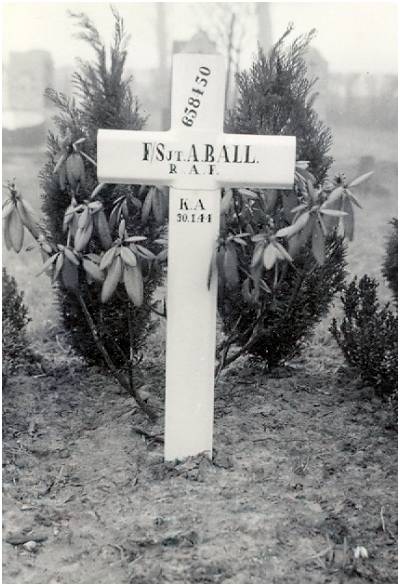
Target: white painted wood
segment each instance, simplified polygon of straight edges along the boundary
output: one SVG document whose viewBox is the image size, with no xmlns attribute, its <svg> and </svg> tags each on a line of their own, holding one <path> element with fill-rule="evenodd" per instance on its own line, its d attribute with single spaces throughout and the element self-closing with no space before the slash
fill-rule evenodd
<svg viewBox="0 0 400 586">
<path fill-rule="evenodd" d="M 209 291 L 207 287 L 207 279 L 212 252 L 219 230 L 220 190 L 201 191 L 199 177 L 211 178 L 209 175 L 191 177 L 193 191 L 170 188 L 170 198 L 167 309 L 166 398 L 165 413 L 165 460 L 180 459 L 203 452 L 212 455 L 214 400 L 214 367 L 215 363 L 217 295 L 215 279 Z M 203 135 L 203 141 L 217 131 L 222 131 L 223 125 L 225 84 L 224 83 L 224 60 L 218 55 L 181 55 L 174 56 L 172 90 L 171 127 L 183 139 L 185 134 L 189 137 L 196 132 Z M 197 76 L 207 81 L 196 118 L 191 127 L 185 126 L 181 120 Z M 178 221 L 178 213 L 187 214 L 190 220 L 194 217 L 204 221 L 188 222 Z M 181 209 L 183 200 L 188 207 L 198 209 L 185 212 Z M 209 75 L 203 76 L 200 72 L 204 66 L 211 70 Z"/>
<path fill-rule="evenodd" d="M 294 137 L 223 134 L 225 69 L 222 57 L 217 55 L 191 54 L 174 55 L 173 68 L 171 130 L 164 132 L 154 132 L 111 130 L 98 130 L 98 178 L 100 182 L 159 185 L 170 185 L 169 246 L 167 301 L 167 354 L 166 377 L 165 460 L 179 459 L 202 452 L 212 453 L 217 284 L 214 278 L 209 291 L 206 284 L 209 266 L 219 228 L 220 188 L 225 186 L 291 189 L 294 178 L 296 141 Z"/>
</svg>

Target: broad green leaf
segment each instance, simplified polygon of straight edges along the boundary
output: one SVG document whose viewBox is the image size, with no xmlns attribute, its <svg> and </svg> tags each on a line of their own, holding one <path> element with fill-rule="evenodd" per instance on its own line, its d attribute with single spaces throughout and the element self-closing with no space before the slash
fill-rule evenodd
<svg viewBox="0 0 400 586">
<path fill-rule="evenodd" d="M 289 192 L 282 192 L 282 204 L 285 217 L 288 222 L 292 222 L 292 210 L 298 203 L 298 198 L 295 192 L 293 190 Z"/>
<path fill-rule="evenodd" d="M 114 206 L 111 212 L 109 220 L 110 224 L 110 230 L 113 231 L 118 223 L 120 218 L 121 212 L 122 201 L 121 201 L 117 204 L 116 205 L 114 201 Z"/>
<path fill-rule="evenodd" d="M 68 226 L 72 220 L 75 212 L 75 207 L 71 203 L 67 208 L 64 215 L 63 224 L 63 231 L 66 232 L 68 228 Z"/>
<path fill-rule="evenodd" d="M 165 249 L 163 250 L 157 254 L 156 258 L 159 262 L 163 262 L 167 260 L 168 254 L 168 249 Z"/>
<path fill-rule="evenodd" d="M 43 263 L 46 263 L 49 259 L 49 254 L 48 254 L 44 251 L 42 247 L 40 247 L 40 252 L 42 259 Z M 51 262 L 50 265 L 44 269 L 44 271 L 46 274 L 50 276 L 51 274 Z M 43 272 L 42 270 L 41 272 Z"/>
<path fill-rule="evenodd" d="M 103 271 L 101 271 L 98 265 L 90 260 L 89 258 L 83 258 L 82 262 L 84 270 L 96 281 L 102 282 L 104 279 L 104 275 Z"/>
<path fill-rule="evenodd" d="M 125 242 L 138 242 L 142 241 L 147 240 L 147 237 L 141 236 L 132 236 L 125 239 Z M 165 243 L 167 242 L 164 240 L 157 240 L 154 242 L 166 244 Z"/>
<path fill-rule="evenodd" d="M 65 164 L 66 173 L 68 181 L 72 188 L 75 188 L 76 184 L 79 182 L 83 183 L 85 180 L 85 169 L 82 157 L 78 152 L 74 152 L 67 157 Z"/>
<path fill-rule="evenodd" d="M 263 252 L 264 252 L 265 244 L 264 240 L 256 243 L 253 254 L 251 263 L 251 267 L 255 267 L 257 265 L 262 262 Z"/>
<path fill-rule="evenodd" d="M 77 267 L 73 264 L 66 258 L 64 261 L 61 271 L 61 278 L 64 285 L 67 289 L 72 290 L 77 290 L 79 286 L 79 280 L 78 271 Z"/>
<path fill-rule="evenodd" d="M 324 264 L 325 260 L 325 239 L 320 223 L 316 220 L 314 227 L 312 238 L 312 249 L 313 255 L 315 259 L 320 266 Z"/>
<path fill-rule="evenodd" d="M 122 219 L 121 220 L 119 226 L 119 236 L 122 240 L 124 238 L 126 230 L 126 222 L 124 218 Z"/>
<path fill-rule="evenodd" d="M 20 215 L 21 220 L 23 224 L 29 231 L 36 240 L 40 234 L 37 222 L 35 218 L 34 212 L 29 203 L 21 199 L 17 203 L 17 208 Z"/>
<path fill-rule="evenodd" d="M 212 281 L 212 279 L 217 269 L 216 258 L 216 249 L 214 246 L 212 253 L 212 255 L 208 271 L 207 280 L 207 286 L 208 290 L 210 289 Z"/>
<path fill-rule="evenodd" d="M 76 233 L 74 240 L 74 247 L 77 252 L 80 252 L 84 250 L 89 242 L 92 235 L 93 229 L 93 221 L 90 216 L 90 220 L 85 229 L 79 228 Z"/>
<path fill-rule="evenodd" d="M 316 189 L 314 188 L 313 183 L 311 180 L 307 180 L 307 186 L 309 195 L 313 203 L 316 203 L 318 199 L 317 194 L 318 196 L 318 193 Z"/>
<path fill-rule="evenodd" d="M 344 187 L 343 186 L 339 186 L 332 191 L 326 200 L 324 204 L 326 206 L 327 206 L 338 200 L 342 197 L 344 189 Z"/>
<path fill-rule="evenodd" d="M 302 246 L 302 242 L 300 233 L 298 233 L 293 235 L 288 241 L 288 251 L 291 257 L 294 258 L 298 255 L 300 251 Z"/>
<path fill-rule="evenodd" d="M 228 243 L 226 247 L 224 258 L 224 275 L 228 286 L 232 288 L 236 287 L 238 285 L 239 281 L 238 262 L 236 250 L 233 244 Z"/>
<path fill-rule="evenodd" d="M 63 254 L 61 253 L 59 253 L 55 263 L 55 270 L 53 276 L 53 281 L 54 283 L 57 279 L 63 266 L 65 258 Z"/>
<path fill-rule="evenodd" d="M 94 263 L 99 265 L 102 257 L 100 255 L 93 253 L 88 253 L 87 255 L 86 253 L 86 258 L 90 259 Z"/>
<path fill-rule="evenodd" d="M 96 187 L 93 191 L 90 197 L 91 199 L 95 199 L 95 198 L 102 189 L 107 186 L 107 183 L 100 183 L 100 184 L 96 186 Z"/>
<path fill-rule="evenodd" d="M 270 270 L 273 267 L 277 260 L 277 251 L 275 247 L 271 244 L 269 244 L 265 249 L 263 255 L 263 262 L 266 269 L 266 270 Z"/>
<path fill-rule="evenodd" d="M 354 213 L 352 204 L 348 198 L 344 198 L 343 205 L 343 211 L 347 212 L 347 215 L 343 218 L 344 232 L 345 237 L 352 241 L 354 237 Z"/>
<path fill-rule="evenodd" d="M 39 273 L 37 273 L 37 277 L 41 275 L 43 272 L 47 272 L 47 271 L 56 260 L 59 257 L 57 256 L 61 253 L 56 253 L 49 258 L 47 259 Z"/>
<path fill-rule="evenodd" d="M 142 202 L 139 199 L 132 195 L 129 196 L 129 201 L 131 202 L 133 206 L 139 210 L 140 210 L 142 206 Z"/>
<path fill-rule="evenodd" d="M 99 267 L 102 271 L 108 268 L 110 264 L 111 265 L 118 247 L 114 246 L 113 247 L 106 251 L 104 255 L 102 256 Z"/>
<path fill-rule="evenodd" d="M 9 222 L 8 226 L 10 239 L 12 246 L 15 252 L 19 253 L 22 248 L 23 244 L 24 236 L 24 228 L 20 217 L 17 209 L 15 208 L 12 212 L 9 218 Z"/>
<path fill-rule="evenodd" d="M 277 250 L 282 260 L 285 260 L 291 263 L 294 261 L 288 252 L 279 242 L 275 241 L 273 241 L 273 244 Z"/>
<path fill-rule="evenodd" d="M 326 207 L 321 207 L 319 210 L 321 214 L 327 215 L 335 217 L 343 217 L 348 214 L 347 213 L 341 210 L 337 210 L 325 208 Z"/>
<path fill-rule="evenodd" d="M 54 168 L 53 172 L 54 174 L 58 173 L 61 167 L 65 162 L 68 154 L 64 153 L 59 158 Z"/>
<path fill-rule="evenodd" d="M 8 199 L 3 206 L 2 216 L 4 220 L 5 219 L 10 215 L 15 207 L 14 202 L 9 199 Z"/>
<path fill-rule="evenodd" d="M 121 246 L 120 250 L 120 254 L 122 259 L 125 264 L 130 266 L 131 267 L 135 267 L 137 264 L 137 260 L 135 254 L 126 246 Z"/>
<path fill-rule="evenodd" d="M 306 204 L 300 204 L 294 207 L 290 210 L 292 214 L 294 214 L 298 212 L 300 212 L 306 209 L 307 208 Z"/>
<path fill-rule="evenodd" d="M 222 213 L 228 213 L 232 203 L 233 199 L 233 190 L 231 189 L 226 189 L 223 196 L 221 200 L 220 211 Z"/>
<path fill-rule="evenodd" d="M 165 213 L 164 204 L 164 197 L 162 193 L 157 189 L 155 189 L 153 194 L 152 201 L 152 209 L 154 217 L 159 224 L 162 224 L 164 217 L 164 211 Z"/>
<path fill-rule="evenodd" d="M 348 189 L 346 189 L 345 193 L 350 199 L 350 201 L 356 205 L 361 209 L 362 209 L 362 206 L 357 197 Z"/>
<path fill-rule="evenodd" d="M 90 209 L 92 213 L 95 213 L 102 209 L 103 209 L 103 204 L 99 201 L 92 201 L 92 202 L 88 204 L 88 208 Z"/>
<path fill-rule="evenodd" d="M 152 206 L 152 200 L 155 189 L 153 186 L 148 192 L 142 206 L 142 212 L 141 217 L 142 223 L 146 223 L 148 219 Z"/>
<path fill-rule="evenodd" d="M 219 278 L 223 279 L 224 271 L 224 266 L 225 252 L 226 250 L 225 246 L 219 246 L 219 247 L 216 252 L 216 261 Z"/>
<path fill-rule="evenodd" d="M 138 244 L 137 243 L 136 247 L 139 253 L 144 257 L 149 260 L 154 260 L 155 258 L 155 254 L 146 248 Z"/>
<path fill-rule="evenodd" d="M 297 233 L 302 230 L 306 227 L 310 219 L 310 212 L 306 211 L 300 215 L 291 227 L 292 229 L 290 236 L 293 236 L 293 234 Z"/>
<path fill-rule="evenodd" d="M 362 183 L 372 176 L 374 172 L 373 171 L 371 172 L 365 173 L 351 181 L 349 185 L 347 186 L 350 188 L 358 185 Z"/>
<path fill-rule="evenodd" d="M 253 303 L 256 301 L 254 293 L 255 293 L 255 290 L 251 288 L 251 279 L 248 277 L 243 281 L 241 290 L 243 298 L 247 303 Z"/>
<path fill-rule="evenodd" d="M 123 274 L 123 279 L 126 291 L 130 299 L 136 307 L 140 307 L 143 303 L 143 280 L 141 272 L 139 266 L 129 268 L 125 266 Z"/>
<path fill-rule="evenodd" d="M 290 238 L 294 234 L 296 233 L 296 229 L 294 225 L 291 225 L 284 228 L 282 228 L 275 233 L 275 237 L 280 238 Z"/>
<path fill-rule="evenodd" d="M 306 170 L 307 169 L 309 165 L 309 161 L 305 161 L 301 160 L 303 161 L 296 161 L 295 166 L 298 169 Z"/>
<path fill-rule="evenodd" d="M 112 244 L 112 239 L 110 229 L 107 220 L 106 216 L 103 210 L 101 208 L 94 216 L 94 222 L 97 233 L 102 246 L 104 250 L 108 250 Z"/>
<path fill-rule="evenodd" d="M 243 246 L 247 246 L 247 242 L 238 236 L 234 236 L 236 237 L 233 237 L 233 241 Z"/>
<path fill-rule="evenodd" d="M 251 241 L 256 242 L 264 241 L 266 240 L 266 236 L 265 233 L 259 233 L 261 234 L 257 234 L 251 237 Z"/>
<path fill-rule="evenodd" d="M 113 260 L 103 284 L 101 295 L 101 301 L 104 303 L 110 299 L 114 292 L 122 276 L 123 264 L 120 257 L 116 256 Z"/>
<path fill-rule="evenodd" d="M 65 255 L 69 260 L 70 262 L 77 266 L 79 266 L 79 260 L 75 254 L 72 250 L 66 247 L 65 246 L 63 250 Z"/>
<path fill-rule="evenodd" d="M 258 195 L 257 193 L 248 189 L 243 188 L 239 188 L 241 189 L 238 189 L 239 194 L 254 200 L 257 200 L 259 196 Z"/>
<path fill-rule="evenodd" d="M 3 233 L 6 246 L 7 250 L 11 250 L 12 246 L 12 244 L 10 236 L 10 230 L 9 226 L 10 222 L 10 216 L 9 216 L 3 220 Z"/>
<path fill-rule="evenodd" d="M 82 230 L 84 230 L 87 226 L 90 220 L 90 214 L 89 210 L 87 206 L 86 205 L 81 213 L 80 212 L 78 223 L 78 228 Z"/>
</svg>

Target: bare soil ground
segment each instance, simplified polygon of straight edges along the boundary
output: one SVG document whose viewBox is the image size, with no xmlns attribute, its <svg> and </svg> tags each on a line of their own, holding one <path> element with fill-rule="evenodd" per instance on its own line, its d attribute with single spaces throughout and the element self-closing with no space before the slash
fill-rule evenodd
<svg viewBox="0 0 400 586">
<path fill-rule="evenodd" d="M 162 450 L 164 368 L 162 335 L 150 340 L 146 368 L 150 402 L 160 410 L 159 424 L 151 426 L 131 402 L 99 369 L 89 369 L 73 357 L 58 325 L 46 275 L 35 277 L 42 264 L 36 252 L 5 253 L 3 261 L 22 289 L 30 312 L 33 349 L 43 352 L 46 373 L 10 378 L 3 392 L 3 510 L 3 583 L 397 583 L 397 442 L 392 411 L 344 367 L 338 350 L 327 331 L 327 321 L 322 323 L 295 370 L 281 370 L 267 375 L 260 366 L 238 361 L 220 380 L 216 390 L 215 446 L 213 463 L 202 457 L 174 465 L 163 463 Z M 397 134 L 365 129 L 335 129 L 334 170 L 344 170 L 349 178 L 357 175 L 361 156 L 373 156 L 374 179 L 366 193 L 362 192 L 364 210 L 358 210 L 355 242 L 349 246 L 349 276 L 368 272 L 379 279 L 389 219 L 397 213 Z M 37 211 L 41 207 L 37 174 L 45 153 L 22 152 L 5 154 L 3 150 L 3 179 L 16 177 L 20 188 Z M 365 548 L 369 558 L 355 558 L 356 546 Z M 388 301 L 390 295 L 382 283 L 381 298 Z M 36 541 L 30 552 L 25 540 Z"/>
<path fill-rule="evenodd" d="M 4 420 L 3 583 L 397 583 L 397 443 L 391 410 L 337 362 L 337 353 L 321 328 L 295 369 L 281 369 L 267 376 L 260 365 L 239 362 L 226 372 L 216 387 L 215 448 L 213 463 L 203 456 L 180 463 L 162 463 L 163 362 L 160 342 L 151 341 L 153 351 L 145 366 L 149 385 L 149 400 L 160 411 L 160 423 L 150 425 L 128 397 L 119 394 L 118 388 L 98 369 L 87 369 L 58 346 L 47 349 L 47 374 L 11 378 L 3 393 Z M 355 558 L 356 546 L 367 548 L 368 559 Z M 27 551 L 26 541 L 36 541 L 33 551 Z"/>
</svg>

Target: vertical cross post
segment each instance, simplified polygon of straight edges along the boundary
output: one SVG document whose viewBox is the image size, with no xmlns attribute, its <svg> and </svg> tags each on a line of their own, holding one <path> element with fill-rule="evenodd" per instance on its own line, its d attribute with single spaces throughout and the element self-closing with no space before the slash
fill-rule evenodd
<svg viewBox="0 0 400 586">
<path fill-rule="evenodd" d="M 217 294 L 215 281 L 207 289 L 207 277 L 213 249 L 219 230 L 220 202 L 220 189 L 205 190 L 195 189 L 190 191 L 171 187 L 170 194 L 167 313 L 166 409 L 165 416 L 165 458 L 169 460 L 203 452 L 212 453 L 214 394 L 214 371 L 215 363 Z M 225 80 L 224 62 L 219 55 L 182 55 L 175 55 L 173 72 L 171 125 L 172 129 L 179 128 L 182 137 L 204 132 L 204 143 L 213 135 L 223 131 Z M 184 124 L 186 112 L 192 110 L 191 97 L 196 105 L 200 101 L 199 107 L 195 109 L 197 115 L 190 127 Z M 197 221 L 189 222 L 183 219 L 193 214 Z M 197 95 L 196 89 L 204 93 Z"/>
<path fill-rule="evenodd" d="M 217 284 L 215 278 L 207 288 L 208 271 L 219 229 L 221 187 L 250 187 L 291 189 L 294 178 L 296 141 L 294 137 L 223 134 L 225 74 L 223 57 L 216 55 L 192 54 L 174 55 L 173 72 L 171 130 L 163 132 L 99 130 L 97 151 L 98 163 L 98 178 L 101 182 L 154 185 L 166 185 L 170 188 L 167 301 L 167 353 L 166 376 L 165 460 L 180 459 L 203 452 L 212 453 Z"/>
</svg>

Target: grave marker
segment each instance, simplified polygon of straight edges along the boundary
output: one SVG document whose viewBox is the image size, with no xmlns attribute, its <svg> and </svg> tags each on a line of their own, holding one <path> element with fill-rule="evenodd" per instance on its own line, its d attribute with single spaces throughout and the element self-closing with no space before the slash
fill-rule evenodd
<svg viewBox="0 0 400 586">
<path fill-rule="evenodd" d="M 204 451 L 212 454 L 217 295 L 217 278 L 207 287 L 207 278 L 212 253 L 219 231 L 221 187 L 292 188 L 294 178 L 296 141 L 294 137 L 223 134 L 225 79 L 224 59 L 219 55 L 177 54 L 173 59 L 171 130 L 162 132 L 115 130 L 98 130 L 98 178 L 100 182 L 170 186 L 168 257 L 166 382 L 165 460 L 181 459 Z"/>
</svg>

